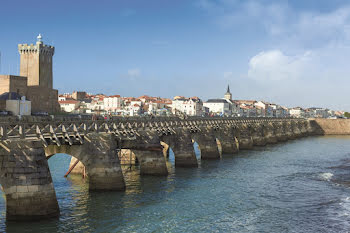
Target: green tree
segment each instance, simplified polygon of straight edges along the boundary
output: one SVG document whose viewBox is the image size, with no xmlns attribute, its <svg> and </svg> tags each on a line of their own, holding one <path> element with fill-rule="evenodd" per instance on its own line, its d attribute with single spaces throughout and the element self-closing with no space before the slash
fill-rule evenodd
<svg viewBox="0 0 350 233">
<path fill-rule="evenodd" d="M 344 117 L 350 118 L 350 113 L 349 112 L 345 112 L 344 115 Z"/>
</svg>

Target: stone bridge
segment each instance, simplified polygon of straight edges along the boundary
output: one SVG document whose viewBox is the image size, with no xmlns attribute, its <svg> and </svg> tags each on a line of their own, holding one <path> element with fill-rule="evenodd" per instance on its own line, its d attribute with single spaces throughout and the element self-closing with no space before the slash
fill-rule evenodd
<svg viewBox="0 0 350 233">
<path fill-rule="evenodd" d="M 217 141 L 220 142 L 222 154 L 232 154 L 241 150 L 250 149 L 254 146 L 263 146 L 268 144 L 281 142 L 313 134 L 314 130 L 310 121 L 303 119 L 251 118 L 191 118 L 181 119 L 176 117 L 134 118 L 114 118 L 110 121 L 98 120 L 94 121 L 82 119 L 67 119 L 61 120 L 49 119 L 38 121 L 19 121 L 12 123 L 0 123 L 0 182 L 6 197 L 6 215 L 8 220 L 35 219 L 58 216 L 59 208 L 47 160 L 53 155 L 59 153 L 66 153 L 79 160 L 85 167 L 87 173 L 90 190 L 125 190 L 125 184 L 118 156 L 118 152 L 122 149 L 129 149 L 134 153 L 140 165 L 140 175 L 160 175 L 164 176 L 168 174 L 163 145 L 173 150 L 175 158 L 175 167 L 197 167 L 198 165 L 193 145 L 194 141 L 198 143 L 202 159 L 221 159 Z"/>
</svg>

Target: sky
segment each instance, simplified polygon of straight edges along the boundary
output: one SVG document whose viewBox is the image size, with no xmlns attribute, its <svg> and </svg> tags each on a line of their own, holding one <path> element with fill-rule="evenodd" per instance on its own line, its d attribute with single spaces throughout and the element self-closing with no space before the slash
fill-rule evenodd
<svg viewBox="0 0 350 233">
<path fill-rule="evenodd" d="M 54 65 L 54 87 L 61 93 L 77 90 L 93 93 L 118 94 L 125 96 L 136 96 L 147 95 L 173 98 L 177 95 L 189 96 L 198 96 L 205 101 L 209 98 L 222 98 L 229 83 L 233 99 L 252 99 L 263 100 L 287 106 L 316 107 L 325 107 L 337 110 L 350 111 L 350 102 L 348 98 L 350 83 L 350 2 L 345 0 L 146 0 L 32 0 L 0 0 L 0 45 L 1 59 L 0 74 L 19 74 L 19 55 L 17 49 L 19 43 L 35 43 L 37 34 L 42 33 L 44 43 L 55 46 Z"/>
</svg>

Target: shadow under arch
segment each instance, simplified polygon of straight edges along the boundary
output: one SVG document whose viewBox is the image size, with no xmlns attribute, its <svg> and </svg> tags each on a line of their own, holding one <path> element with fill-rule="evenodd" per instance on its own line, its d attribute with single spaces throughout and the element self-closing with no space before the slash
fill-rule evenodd
<svg viewBox="0 0 350 233">
<path fill-rule="evenodd" d="M 200 160 L 201 158 L 201 152 L 200 147 L 198 143 L 198 142 L 193 139 L 192 140 L 193 147 L 197 160 Z"/>
<path fill-rule="evenodd" d="M 87 178 L 86 173 L 84 175 L 85 169 L 85 167 L 83 163 L 77 158 L 69 154 L 65 153 L 56 153 L 46 157 L 47 158 L 49 167 L 52 177 L 54 185 L 56 180 L 60 180 L 60 182 L 65 178 L 69 178 L 70 181 L 74 184 L 81 184 L 79 185 L 85 184 L 88 188 L 88 184 L 87 179 L 83 178 Z M 73 166 L 75 163 L 75 167 Z"/>
<path fill-rule="evenodd" d="M 166 165 L 169 172 L 170 173 L 172 173 L 173 170 L 176 166 L 176 159 L 175 154 L 173 150 L 166 142 L 162 141 L 160 141 L 161 146 L 162 144 L 163 150 L 163 155 L 165 159 Z"/>
<path fill-rule="evenodd" d="M 67 161 L 64 165 L 66 170 L 67 171 L 71 170 L 72 169 L 69 173 L 70 174 L 81 174 L 84 178 L 85 172 L 86 174 L 85 168 L 86 170 L 86 159 L 84 155 L 83 157 L 81 152 L 79 146 L 77 146 L 71 145 L 73 146 L 64 145 L 58 146 L 54 145 L 50 145 L 44 149 L 45 151 L 45 155 L 50 165 L 51 158 L 55 157 L 56 158 L 57 156 L 66 157 L 66 161 L 68 155 L 69 157 L 68 167 L 67 165 Z M 63 164 L 58 164 L 62 167 Z M 68 172 L 66 173 L 67 176 Z"/>
</svg>

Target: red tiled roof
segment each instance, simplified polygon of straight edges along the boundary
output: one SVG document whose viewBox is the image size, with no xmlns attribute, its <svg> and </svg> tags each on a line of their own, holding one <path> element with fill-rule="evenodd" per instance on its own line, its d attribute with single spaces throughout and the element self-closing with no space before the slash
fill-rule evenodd
<svg viewBox="0 0 350 233">
<path fill-rule="evenodd" d="M 63 101 L 58 101 L 60 105 L 61 104 L 74 104 L 79 103 L 79 101 L 73 100 L 67 100 Z"/>
</svg>

